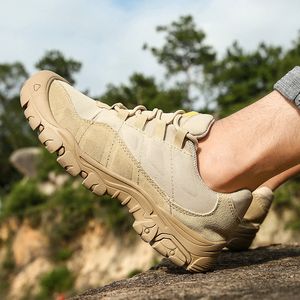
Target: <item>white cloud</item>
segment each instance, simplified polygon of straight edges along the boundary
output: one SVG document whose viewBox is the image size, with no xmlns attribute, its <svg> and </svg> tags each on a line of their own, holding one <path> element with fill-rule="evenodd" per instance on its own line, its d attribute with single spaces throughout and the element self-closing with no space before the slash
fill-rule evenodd
<svg viewBox="0 0 300 300">
<path fill-rule="evenodd" d="M 287 46 L 296 35 L 300 25 L 298 13 L 300 8 L 300 2 L 296 0 L 285 1 L 269 0 L 204 0 L 200 1 L 186 0 L 164 0 L 140 1 L 126 0 L 122 1 L 70 0 L 61 1 L 55 0 L 44 2 L 36 0 L 19 1 L 12 0 L 1 3 L 0 18 L 0 62 L 21 60 L 30 71 L 34 70 L 32 66 L 42 55 L 46 50 L 55 48 L 63 51 L 67 56 L 71 56 L 83 62 L 83 68 L 77 79 L 79 88 L 89 88 L 93 94 L 98 94 L 104 91 L 105 85 L 110 82 L 117 83 L 124 82 L 132 72 L 139 71 L 162 78 L 163 74 L 162 68 L 157 65 L 153 57 L 147 52 L 140 50 L 145 40 L 151 44 L 161 44 L 162 38 L 155 33 L 155 25 L 166 24 L 184 14 L 192 14 L 198 24 L 207 34 L 208 41 L 221 53 L 236 39 L 247 49 L 253 48 L 261 41 Z"/>
</svg>

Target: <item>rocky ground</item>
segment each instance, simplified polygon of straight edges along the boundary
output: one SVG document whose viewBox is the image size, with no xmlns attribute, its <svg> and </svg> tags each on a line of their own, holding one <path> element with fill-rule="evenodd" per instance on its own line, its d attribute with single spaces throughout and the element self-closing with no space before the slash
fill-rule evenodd
<svg viewBox="0 0 300 300">
<path fill-rule="evenodd" d="M 276 245 L 238 253 L 232 253 L 228 251 L 224 251 L 221 255 L 215 271 L 202 274 L 190 274 L 165 259 L 155 267 L 146 272 L 137 275 L 129 279 L 114 282 L 101 288 L 89 290 L 82 294 L 71 299 L 76 300 L 117 299 L 220 299 L 300 299 L 300 244 L 294 244 L 292 245 Z"/>
</svg>

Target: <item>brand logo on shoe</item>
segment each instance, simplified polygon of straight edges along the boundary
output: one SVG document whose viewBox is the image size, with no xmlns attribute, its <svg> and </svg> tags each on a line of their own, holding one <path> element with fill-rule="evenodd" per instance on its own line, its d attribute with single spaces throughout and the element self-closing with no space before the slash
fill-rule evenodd
<svg viewBox="0 0 300 300">
<path fill-rule="evenodd" d="M 34 84 L 33 89 L 34 87 L 34 91 L 38 91 L 41 86 L 40 84 Z"/>
</svg>

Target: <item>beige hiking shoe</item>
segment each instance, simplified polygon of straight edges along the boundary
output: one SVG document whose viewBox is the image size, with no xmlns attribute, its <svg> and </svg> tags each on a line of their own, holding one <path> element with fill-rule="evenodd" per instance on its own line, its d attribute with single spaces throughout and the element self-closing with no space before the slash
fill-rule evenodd
<svg viewBox="0 0 300 300">
<path fill-rule="evenodd" d="M 267 187 L 260 187 L 253 192 L 253 198 L 252 202 L 243 219 L 241 223 L 236 230 L 230 240 L 227 246 L 230 250 L 236 251 L 240 251 L 247 250 L 251 245 L 256 235 L 259 230 L 261 225 L 265 219 L 272 203 L 274 196 L 272 190 Z"/>
<path fill-rule="evenodd" d="M 252 198 L 251 192 L 247 190 L 226 194 L 214 192 L 205 185 L 198 172 L 196 151 L 197 141 L 207 135 L 214 121 L 213 117 L 209 115 L 179 111 L 175 113 L 164 113 L 160 110 L 146 111 L 144 107 L 138 106 L 130 111 L 120 104 L 116 104 L 110 107 L 103 103 L 91 99 L 72 88 L 63 78 L 49 71 L 42 71 L 31 77 L 24 85 L 21 92 L 21 105 L 32 129 L 37 130 L 39 139 L 50 152 L 56 152 L 58 156 L 57 161 L 72 175 L 80 175 L 83 179 L 83 185 L 98 195 L 108 194 L 120 200 L 122 205 L 127 205 L 135 220 L 133 227 L 141 237 L 162 255 L 168 257 L 175 263 L 191 271 L 199 272 L 211 269 L 221 250 L 226 244 L 231 232 L 236 228 L 249 206 Z"/>
</svg>

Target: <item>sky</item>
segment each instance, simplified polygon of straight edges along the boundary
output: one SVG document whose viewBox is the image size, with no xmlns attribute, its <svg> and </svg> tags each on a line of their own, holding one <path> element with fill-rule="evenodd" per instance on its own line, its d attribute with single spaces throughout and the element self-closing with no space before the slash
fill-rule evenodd
<svg viewBox="0 0 300 300">
<path fill-rule="evenodd" d="M 207 33 L 207 43 L 213 46 L 221 57 L 234 40 L 238 40 L 244 48 L 250 50 L 256 47 L 258 43 L 262 41 L 286 47 L 295 39 L 300 28 L 300 0 L 281 1 L 277 0 L 153 0 L 55 0 L 48 1 L 32 0 L 12 0 L 6 1 L 0 0 L 0 63 L 19 61 L 23 62 L 30 73 L 35 72 L 34 65 L 46 50 L 55 49 L 61 50 L 65 55 L 81 61 L 83 65 L 81 72 L 76 76 L 77 87 L 83 90 L 89 89 L 90 93 L 96 95 L 103 93 L 108 83 L 118 84 L 127 82 L 129 76 L 134 72 L 141 72 L 155 77 L 159 80 L 163 79 L 163 69 L 156 62 L 150 53 L 141 49 L 145 42 L 151 45 L 160 46 L 163 41 L 163 37 L 155 32 L 156 25 L 165 25 L 175 20 L 181 15 L 192 14 L 198 26 Z"/>
</svg>

